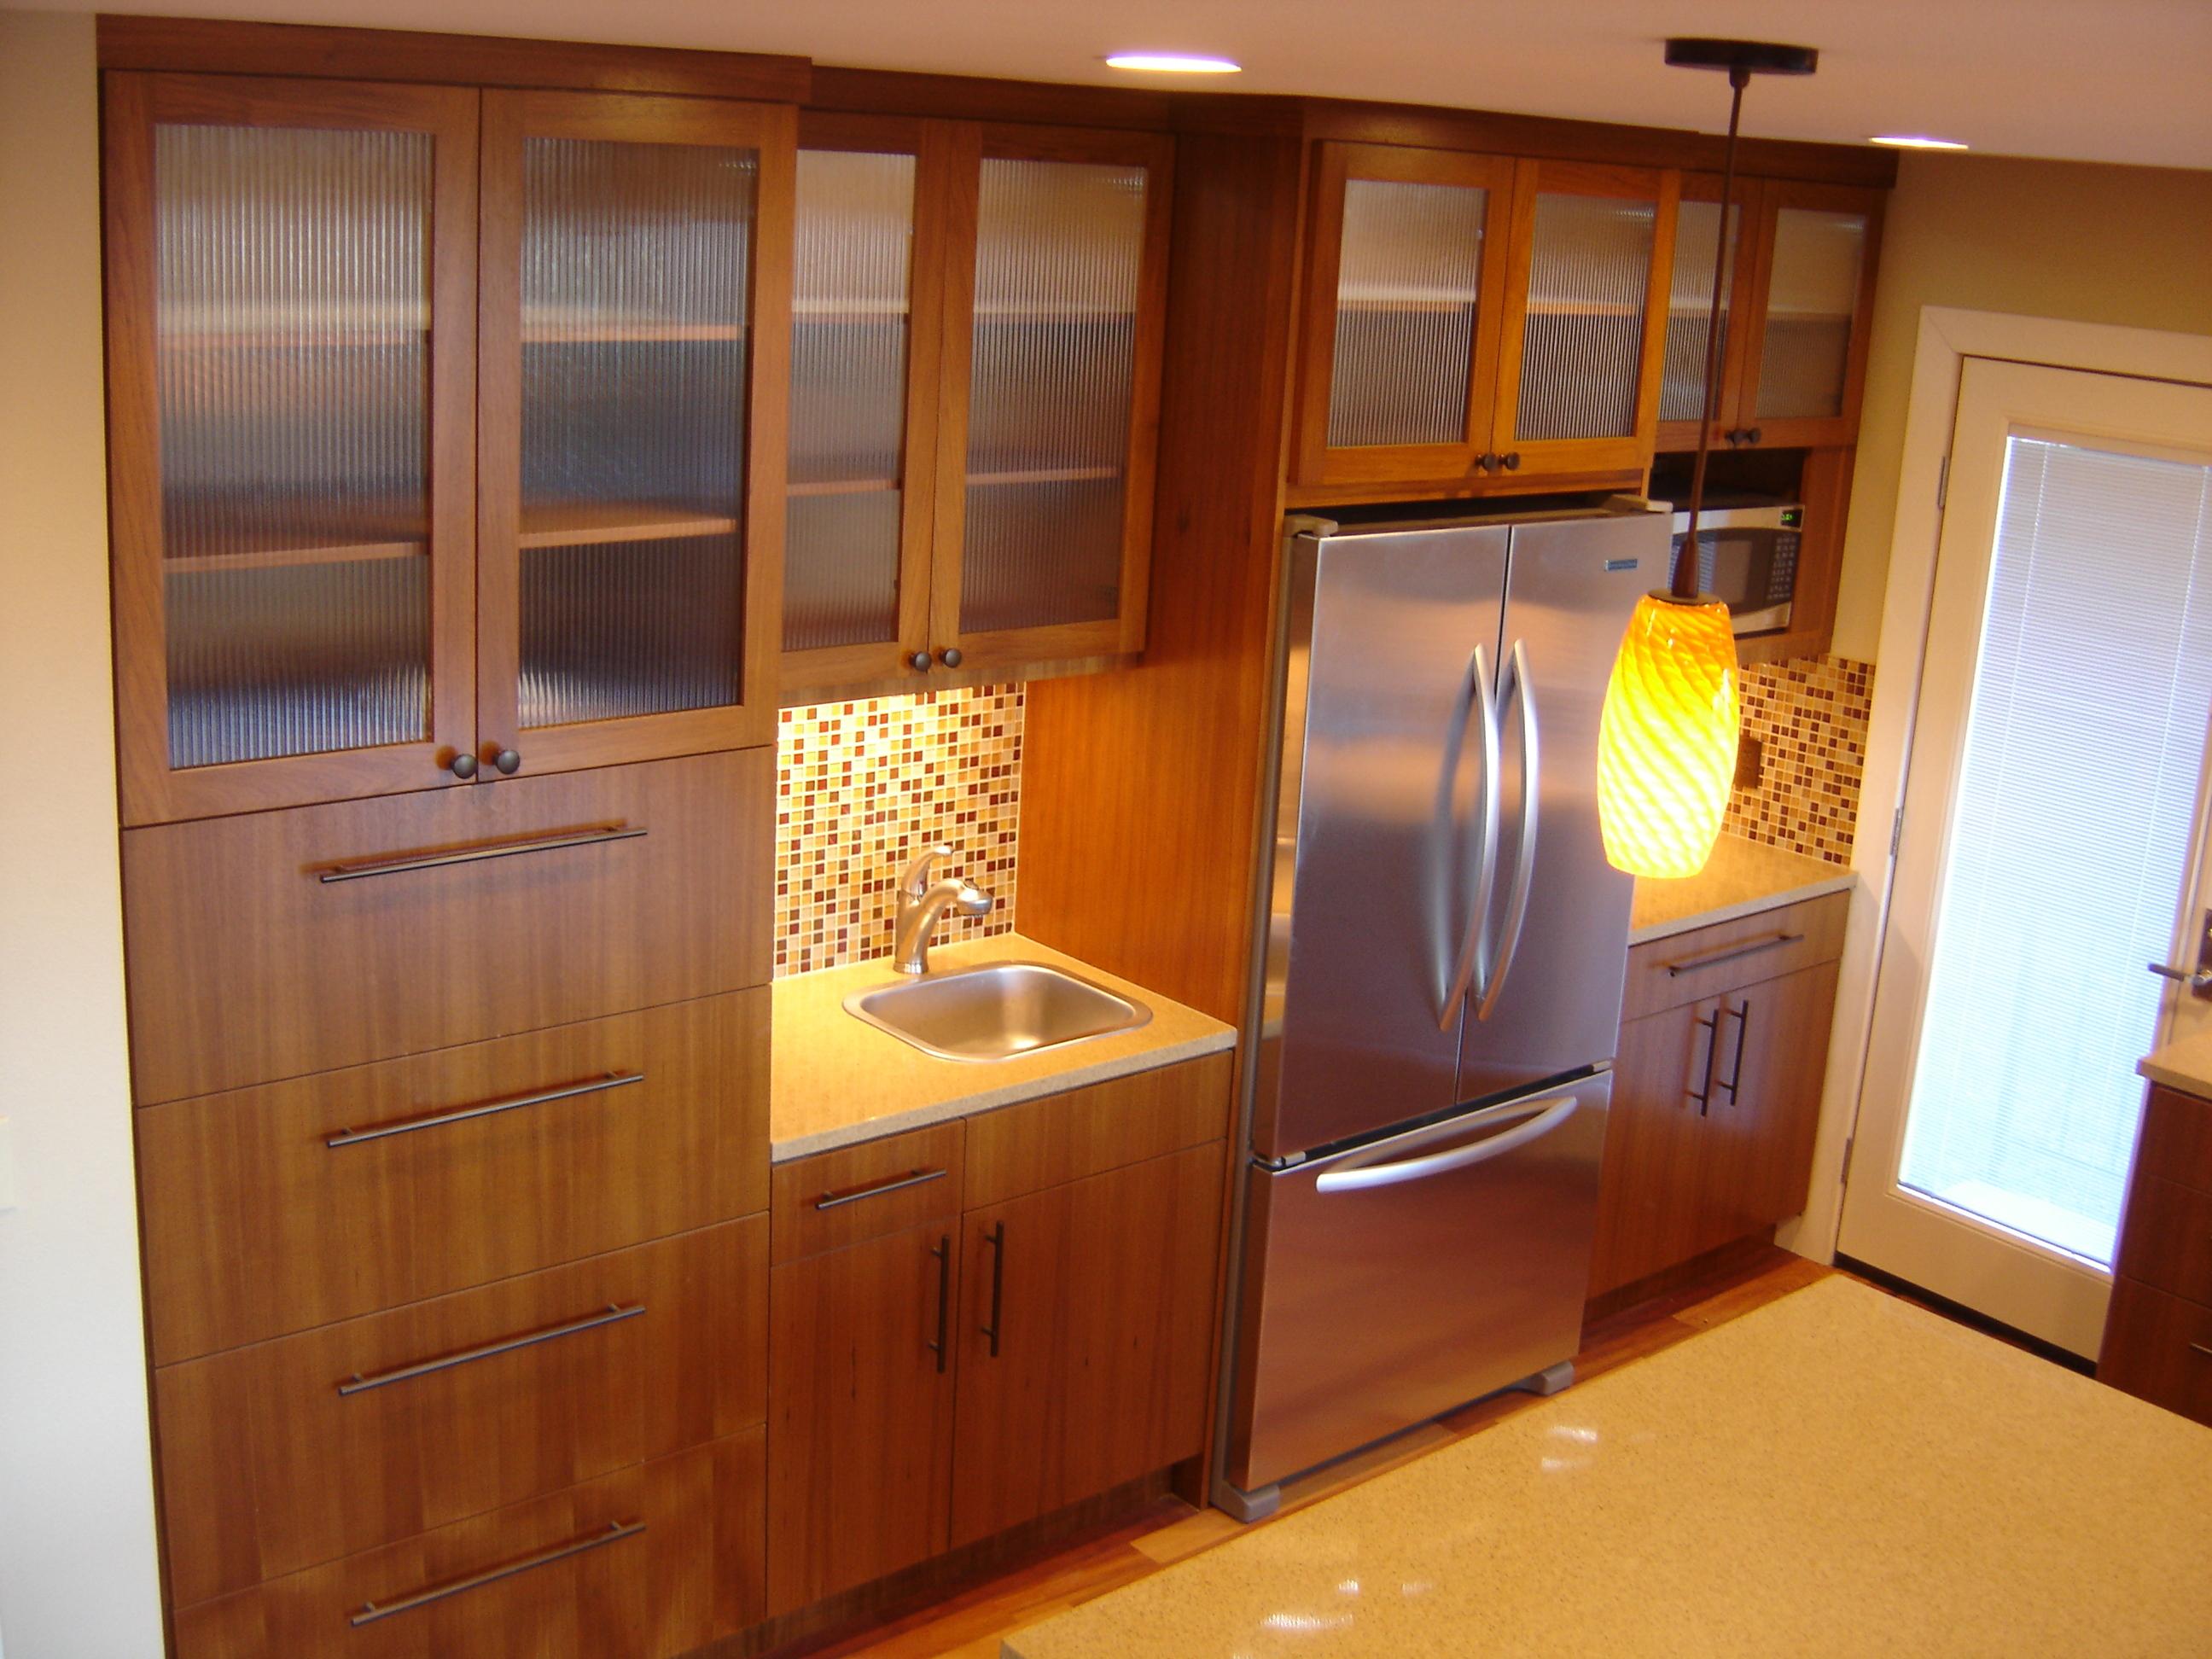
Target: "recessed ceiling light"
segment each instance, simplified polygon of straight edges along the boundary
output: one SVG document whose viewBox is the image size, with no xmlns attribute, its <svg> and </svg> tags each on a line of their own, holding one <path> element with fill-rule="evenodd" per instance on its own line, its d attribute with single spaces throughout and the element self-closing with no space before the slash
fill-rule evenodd
<svg viewBox="0 0 2212 1659">
<path fill-rule="evenodd" d="M 1954 151 L 1970 149 L 1966 143 L 1921 135 L 1899 135 L 1874 136 L 1868 141 L 1875 144 L 1907 149 Z"/>
<path fill-rule="evenodd" d="M 1132 71 L 1188 74 L 1225 74 L 1240 72 L 1242 65 L 1223 58 L 1174 54 L 1132 52 L 1110 54 L 1103 59 L 1109 67 Z"/>
</svg>

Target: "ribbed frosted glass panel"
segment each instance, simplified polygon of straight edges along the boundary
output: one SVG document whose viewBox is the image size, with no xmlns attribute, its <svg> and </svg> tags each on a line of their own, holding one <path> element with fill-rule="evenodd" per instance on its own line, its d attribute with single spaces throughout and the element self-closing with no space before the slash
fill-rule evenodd
<svg viewBox="0 0 2212 1659">
<path fill-rule="evenodd" d="M 961 628 L 969 632 L 1111 619 L 1118 611 L 1124 472 L 1134 364 L 1134 325 L 1143 241 L 1146 170 L 1135 167 L 988 158 L 981 163 L 969 404 Z"/>
<path fill-rule="evenodd" d="M 1702 417 L 1705 398 L 1705 375 L 1719 211 L 1718 203 L 1684 201 L 1680 204 L 1672 267 L 1659 415 L 1660 421 L 1697 421 Z M 1732 292 L 1741 207 L 1731 203 L 1729 214 L 1727 263 L 1723 273 L 1719 329 L 1723 357 L 1727 352 L 1734 298 Z"/>
<path fill-rule="evenodd" d="M 1516 435 L 1522 441 L 1626 436 L 1633 434 L 1645 304 L 1655 241 L 1656 203 L 1546 192 L 1536 198 Z"/>
<path fill-rule="evenodd" d="M 729 705 L 742 693 L 743 499 L 748 306 L 758 166 L 751 149 L 540 138 L 526 140 L 522 271 L 521 723 L 532 726 Z"/>
<path fill-rule="evenodd" d="M 1483 188 L 1352 179 L 1346 186 L 1328 434 L 1328 447 L 1458 443 L 1466 437 L 1488 193 Z"/>
<path fill-rule="evenodd" d="M 432 139 L 426 134 L 162 125 L 155 129 L 156 342 L 171 763 L 188 767 L 422 739 L 428 731 L 428 357 Z"/>
<path fill-rule="evenodd" d="M 1862 214 L 1784 208 L 1778 211 L 1755 408 L 1759 416 L 1775 418 L 1831 416 L 1842 410 L 1851 324 L 1865 253 L 1867 220 Z"/>
<path fill-rule="evenodd" d="M 906 155 L 802 150 L 798 167 L 789 502 L 785 560 L 784 645 L 789 650 L 892 641 L 897 630 L 901 489 L 914 221 L 914 157 Z"/>
<path fill-rule="evenodd" d="M 2110 1262 L 2142 1096 L 2134 1062 L 2155 1042 L 2162 986 L 2142 966 L 2170 957 L 2192 841 L 2212 695 L 2212 469 L 2017 436 L 2009 439 L 1990 580 L 1941 886 L 1901 1174 L 1905 1186 L 2100 1263 Z"/>
</svg>

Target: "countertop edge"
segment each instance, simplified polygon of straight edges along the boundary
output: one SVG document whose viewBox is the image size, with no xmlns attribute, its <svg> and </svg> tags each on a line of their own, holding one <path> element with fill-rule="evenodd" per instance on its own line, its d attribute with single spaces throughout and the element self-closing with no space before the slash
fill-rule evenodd
<svg viewBox="0 0 2212 1659">
<path fill-rule="evenodd" d="M 2172 1048 L 2181 1046 L 2175 1043 L 2146 1056 L 2135 1066 L 2137 1074 L 2155 1085 L 2212 1103 L 2212 1073 L 2199 1068 L 2180 1066 L 2160 1058 Z"/>
<path fill-rule="evenodd" d="M 1637 928 L 1630 931 L 1627 942 L 1632 947 L 1832 894 L 1850 891 L 1858 884 L 1857 873 L 1850 868 L 1838 866 L 1836 875 Z"/>
<path fill-rule="evenodd" d="M 1018 1081 L 983 1087 L 971 1093 L 770 1143 L 770 1166 L 957 1119 L 963 1118 L 1232 1049 L 1237 1039 L 1234 1028 L 1224 1027 L 1218 1030 Z"/>
</svg>

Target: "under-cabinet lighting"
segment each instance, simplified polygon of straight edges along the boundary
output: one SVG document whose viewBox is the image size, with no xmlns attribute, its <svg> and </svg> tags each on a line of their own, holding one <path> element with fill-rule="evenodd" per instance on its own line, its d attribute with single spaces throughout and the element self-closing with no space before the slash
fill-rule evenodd
<svg viewBox="0 0 2212 1659">
<path fill-rule="evenodd" d="M 1874 136 L 1867 141 L 1875 144 L 1897 148 L 1932 150 L 1962 151 L 1971 148 L 1966 143 L 1928 136 L 1899 134 Z"/>
<path fill-rule="evenodd" d="M 1232 60 L 1213 57 L 1134 52 L 1109 54 L 1103 60 L 1109 67 L 1132 71 L 1188 74 L 1225 74 L 1240 72 L 1242 66 Z"/>
</svg>

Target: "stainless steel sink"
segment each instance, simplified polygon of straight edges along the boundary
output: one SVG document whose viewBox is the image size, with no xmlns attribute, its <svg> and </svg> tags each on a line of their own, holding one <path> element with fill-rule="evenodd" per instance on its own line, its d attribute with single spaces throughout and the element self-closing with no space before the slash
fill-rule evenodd
<svg viewBox="0 0 2212 1659">
<path fill-rule="evenodd" d="M 928 974 L 908 982 L 854 994 L 843 1000 L 848 1012 L 932 1055 L 956 1060 L 1001 1060 L 1081 1040 L 1140 1026 L 1149 1021 L 1152 1011 L 1073 975 L 1041 963 L 1014 962 Z"/>
</svg>

